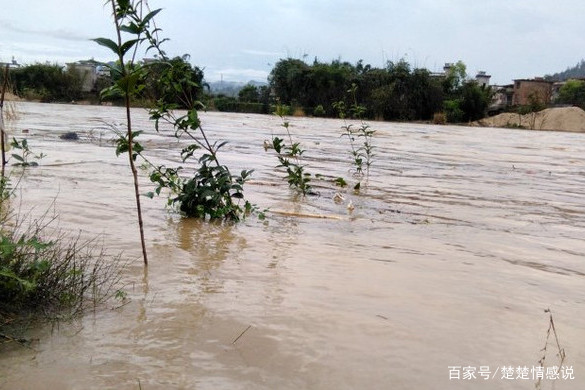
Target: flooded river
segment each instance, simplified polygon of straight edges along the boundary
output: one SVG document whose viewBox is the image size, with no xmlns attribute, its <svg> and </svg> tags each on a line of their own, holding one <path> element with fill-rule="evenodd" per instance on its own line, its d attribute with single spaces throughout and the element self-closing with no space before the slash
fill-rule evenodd
<svg viewBox="0 0 585 390">
<path fill-rule="evenodd" d="M 18 103 L 19 119 L 8 127 L 18 137 L 27 137 L 32 150 L 47 154 L 38 167 L 25 170 L 18 195 L 23 209 L 56 209 L 62 229 L 92 237 L 100 234 L 109 252 L 120 252 L 131 262 L 123 277 L 130 302 L 119 309 L 114 301 L 70 324 L 36 331 L 31 349 L 7 345 L 0 347 L 0 389 L 533 389 L 550 319 L 544 309 L 551 308 L 560 343 L 566 353 L 560 380 L 544 379 L 543 389 L 585 389 L 585 134 L 373 122 L 375 155 L 367 185 L 358 193 L 333 187 L 327 180 L 313 179 L 319 195 L 301 199 L 287 187 L 273 154 L 263 150 L 263 141 L 283 131 L 278 117 L 242 114 L 202 113 L 203 125 L 212 138 L 230 141 L 219 157 L 235 171 L 254 168 L 253 180 L 245 186 L 245 195 L 262 209 L 270 209 L 266 222 L 251 218 L 237 225 L 220 225 L 182 219 L 165 208 L 165 198 L 143 199 L 150 265 L 146 271 L 142 268 L 131 178 L 126 156 L 115 157 L 111 127 L 125 121 L 122 108 Z M 353 185 L 348 139 L 340 136 L 343 121 L 326 119 L 290 118 L 291 130 L 305 149 L 306 170 L 329 177 L 343 176 Z M 148 155 L 156 162 L 178 165 L 181 145 L 168 134 L 155 134 L 145 111 L 135 109 L 135 124 Z M 546 352 L 546 366 L 560 365 L 552 339 Z M 78 141 L 64 141 L 58 136 L 73 130 L 81 136 Z M 142 172 L 142 191 L 152 188 Z M 344 202 L 334 202 L 336 191 L 344 195 Z M 349 200 L 356 208 L 348 212 Z"/>
</svg>

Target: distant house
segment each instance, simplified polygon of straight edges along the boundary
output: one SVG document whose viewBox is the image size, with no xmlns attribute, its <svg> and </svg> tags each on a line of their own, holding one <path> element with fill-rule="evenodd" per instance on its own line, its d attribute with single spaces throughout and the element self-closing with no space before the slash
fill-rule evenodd
<svg viewBox="0 0 585 390">
<path fill-rule="evenodd" d="M 495 86 L 491 87 L 494 92 L 492 99 L 488 108 L 488 115 L 491 115 L 503 112 L 507 107 L 511 106 L 513 102 L 514 90 L 514 84 L 508 84 L 510 85 Z"/>
<path fill-rule="evenodd" d="M 551 101 L 555 103 L 559 96 L 560 90 L 566 83 L 566 81 L 557 81 L 559 82 L 555 82 L 552 84 L 551 93 Z"/>
<path fill-rule="evenodd" d="M 6 66 L 7 64 L 10 69 L 17 68 L 19 68 L 21 65 L 16 61 L 14 57 L 13 56 L 11 62 L 5 63 L 7 62 L 0 62 L 0 69 L 4 69 Z"/>
<path fill-rule="evenodd" d="M 478 85 L 482 87 L 486 87 L 490 85 L 491 74 L 490 76 L 484 71 L 479 71 L 476 75 L 474 80 L 476 81 Z M 456 65 L 452 63 L 445 63 L 444 67 L 442 72 L 430 72 L 430 76 L 434 78 L 443 78 L 447 76 L 451 70 Z"/>
<path fill-rule="evenodd" d="M 80 77 L 82 85 L 80 90 L 83 92 L 90 92 L 94 91 L 96 87 L 96 83 L 98 76 L 98 68 L 100 64 L 92 59 L 88 60 L 78 61 L 74 63 L 68 63 L 67 66 L 69 69 L 73 69 L 77 72 Z"/>
<path fill-rule="evenodd" d="M 553 82 L 545 80 L 542 78 L 537 78 L 533 79 L 520 79 L 514 80 L 513 100 L 512 105 L 520 105 L 541 104 L 545 105 L 551 102 Z"/>
<path fill-rule="evenodd" d="M 480 87 L 482 87 L 486 88 L 490 85 L 490 81 L 491 75 L 487 75 L 485 71 L 478 71 L 477 75 L 475 76 L 475 80 Z"/>
</svg>

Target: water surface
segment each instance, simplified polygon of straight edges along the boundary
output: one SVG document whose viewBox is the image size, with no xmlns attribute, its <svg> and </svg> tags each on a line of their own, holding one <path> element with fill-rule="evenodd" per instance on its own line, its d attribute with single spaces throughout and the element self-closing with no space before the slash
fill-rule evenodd
<svg viewBox="0 0 585 390">
<path fill-rule="evenodd" d="M 48 154 L 37 168 L 25 170 L 17 201 L 39 213 L 51 207 L 60 215 L 60 228 L 87 236 L 101 235 L 109 252 L 122 251 L 131 262 L 124 276 L 130 303 L 115 310 L 116 301 L 70 324 L 34 331 L 39 340 L 30 349 L 0 346 L 0 389 L 105 389 L 195 389 L 533 389 L 535 381 L 499 379 L 449 380 L 449 366 L 489 367 L 492 373 L 504 366 L 538 366 L 548 327 L 547 307 L 552 310 L 557 331 L 576 379 L 556 381 L 556 389 L 583 389 L 585 382 L 585 134 L 372 122 L 376 155 L 367 184 L 359 194 L 336 188 L 325 180 L 313 181 L 320 195 L 302 199 L 293 194 L 275 167 L 277 159 L 263 148 L 263 141 L 284 131 L 277 117 L 242 114 L 202 113 L 203 125 L 212 138 L 230 141 L 219 157 L 235 171 L 254 168 L 253 180 L 244 189 L 249 200 L 270 211 L 266 222 L 251 218 L 235 227 L 182 219 L 165 208 L 165 199 L 143 200 L 150 264 L 147 271 L 141 265 L 132 183 L 126 158 L 114 155 L 112 126 L 121 128 L 125 116 L 122 108 L 19 103 L 20 120 L 9 125 L 14 136 L 27 138 L 32 149 Z M 343 176 L 353 185 L 348 139 L 340 137 L 343 121 L 326 119 L 290 118 L 291 130 L 306 150 L 307 171 L 331 177 Z M 157 163 L 179 165 L 181 145 L 168 133 L 156 134 L 144 110 L 135 109 L 135 124 L 150 158 Z M 80 141 L 64 141 L 58 137 L 68 131 L 79 132 Z M 559 364 L 552 344 L 547 351 L 547 364 Z M 145 173 L 141 175 L 143 193 L 151 189 Z M 341 204 L 332 200 L 338 190 L 346 199 Z M 351 214 L 346 207 L 350 200 L 355 207 Z M 286 214 L 327 216 L 311 218 Z"/>
</svg>

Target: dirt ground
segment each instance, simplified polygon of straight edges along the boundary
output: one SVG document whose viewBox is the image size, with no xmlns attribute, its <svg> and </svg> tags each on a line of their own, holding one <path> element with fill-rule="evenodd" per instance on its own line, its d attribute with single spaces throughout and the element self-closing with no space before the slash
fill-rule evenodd
<svg viewBox="0 0 585 390">
<path fill-rule="evenodd" d="M 483 119 L 472 123 L 473 126 L 490 127 L 518 127 L 535 130 L 549 130 L 575 132 L 585 132 L 585 111 L 577 107 L 564 107 L 562 108 L 549 108 L 536 113 L 531 113 L 522 115 L 511 113 L 504 113 L 488 118 Z"/>
<path fill-rule="evenodd" d="M 22 99 L 15 95 L 9 92 L 6 92 L 5 95 L 5 100 L 8 101 L 21 101 Z"/>
</svg>

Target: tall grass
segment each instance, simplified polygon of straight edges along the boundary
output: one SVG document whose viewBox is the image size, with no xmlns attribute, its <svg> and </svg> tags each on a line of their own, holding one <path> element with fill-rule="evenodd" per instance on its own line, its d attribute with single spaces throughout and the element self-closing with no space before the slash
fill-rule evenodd
<svg viewBox="0 0 585 390">
<path fill-rule="evenodd" d="M 79 234 L 71 235 L 55 227 L 57 218 L 46 214 L 38 218 L 7 212 L 9 199 L 3 196 L 0 200 L 0 208 L 3 212 L 0 218 L 0 339 L 10 332 L 19 331 L 18 325 L 25 319 L 66 319 L 81 314 L 87 307 L 94 307 L 113 295 L 120 281 L 123 265 L 119 256 L 109 256 L 98 239 L 83 239 Z"/>
</svg>

